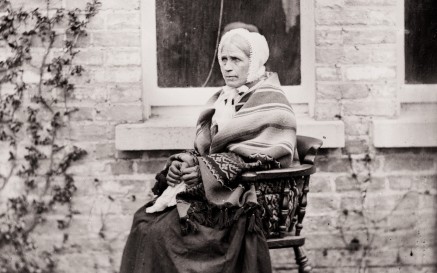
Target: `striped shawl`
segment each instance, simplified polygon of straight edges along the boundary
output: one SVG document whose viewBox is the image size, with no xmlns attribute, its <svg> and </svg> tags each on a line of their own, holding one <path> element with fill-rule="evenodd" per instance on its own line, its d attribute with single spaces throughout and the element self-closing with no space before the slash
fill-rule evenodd
<svg viewBox="0 0 437 273">
<path fill-rule="evenodd" d="M 196 230 L 196 222 L 210 227 L 221 228 L 228 226 L 243 213 L 247 213 L 250 218 L 248 229 L 255 227 L 256 215 L 257 201 L 254 187 L 249 185 L 242 185 L 237 177 L 243 172 L 248 170 L 287 167 L 292 164 L 296 140 L 296 123 L 294 113 L 281 88 L 276 74 L 270 73 L 268 78 L 255 89 L 243 95 L 236 105 L 236 113 L 232 119 L 214 135 L 211 126 L 211 119 L 214 113 L 214 103 L 220 95 L 221 91 L 215 93 L 208 102 L 205 110 L 201 113 L 198 121 L 195 142 L 195 149 L 198 155 L 199 163 L 202 178 L 202 182 L 177 195 L 177 206 L 181 220 L 182 231 L 185 233 Z"/>
</svg>

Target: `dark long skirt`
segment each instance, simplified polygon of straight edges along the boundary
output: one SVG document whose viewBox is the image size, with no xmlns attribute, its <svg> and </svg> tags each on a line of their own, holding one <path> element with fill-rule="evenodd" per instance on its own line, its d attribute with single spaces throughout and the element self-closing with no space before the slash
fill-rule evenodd
<svg viewBox="0 0 437 273">
<path fill-rule="evenodd" d="M 244 214 L 231 227 L 221 230 L 198 225 L 198 233 L 181 236 L 178 213 L 175 207 L 159 213 L 151 214 L 146 214 L 145 207 L 141 207 L 135 214 L 131 231 L 124 250 L 120 273 L 198 273 L 202 272 L 209 273 L 271 273 L 270 257 L 266 241 L 259 227 L 252 232 L 246 232 L 246 218 Z"/>
</svg>

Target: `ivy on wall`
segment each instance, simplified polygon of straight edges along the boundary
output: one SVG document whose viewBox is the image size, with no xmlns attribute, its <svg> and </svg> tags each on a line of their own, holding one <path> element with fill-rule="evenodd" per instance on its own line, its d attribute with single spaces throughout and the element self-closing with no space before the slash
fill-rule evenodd
<svg viewBox="0 0 437 273">
<path fill-rule="evenodd" d="M 79 39 L 86 35 L 86 29 L 91 19 L 97 14 L 100 4 L 99 0 L 93 0 L 82 10 L 53 9 L 48 0 L 45 7 L 28 11 L 22 8 L 15 7 L 7 0 L 0 0 L 0 184 L 0 272 L 56 272 L 56 260 L 53 256 L 62 251 L 62 245 L 51 247 L 38 247 L 32 237 L 32 232 L 45 223 L 50 215 L 56 215 L 56 224 L 65 244 L 68 240 L 68 226 L 75 213 L 71 203 L 76 188 L 73 176 L 68 172 L 71 165 L 85 156 L 86 151 L 76 146 L 69 138 L 69 116 L 77 110 L 67 104 L 75 89 L 72 79 L 81 75 L 84 71 L 83 67 L 75 64 L 75 58 L 79 52 L 77 45 Z M 65 207 L 64 214 L 54 213 L 56 207 Z"/>
</svg>

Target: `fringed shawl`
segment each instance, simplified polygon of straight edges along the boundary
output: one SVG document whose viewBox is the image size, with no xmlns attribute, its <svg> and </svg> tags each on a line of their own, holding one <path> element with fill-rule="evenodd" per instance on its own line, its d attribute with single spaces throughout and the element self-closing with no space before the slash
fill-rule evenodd
<svg viewBox="0 0 437 273">
<path fill-rule="evenodd" d="M 294 113 L 281 88 L 276 74 L 270 73 L 268 78 L 254 90 L 247 93 L 236 104 L 236 113 L 232 119 L 213 136 L 211 128 L 211 119 L 214 114 L 214 103 L 220 95 L 221 91 L 215 93 L 208 102 L 206 109 L 201 113 L 198 121 L 195 142 L 195 149 L 199 156 L 199 165 L 203 182 L 177 195 L 177 207 L 181 220 L 182 233 L 196 232 L 196 223 L 216 228 L 222 228 L 230 225 L 244 213 L 250 218 L 248 229 L 252 229 L 261 220 L 257 212 L 257 200 L 254 187 L 250 185 L 244 185 L 240 183 L 238 177 L 243 171 L 285 167 L 292 164 L 296 140 L 296 123 Z"/>
</svg>

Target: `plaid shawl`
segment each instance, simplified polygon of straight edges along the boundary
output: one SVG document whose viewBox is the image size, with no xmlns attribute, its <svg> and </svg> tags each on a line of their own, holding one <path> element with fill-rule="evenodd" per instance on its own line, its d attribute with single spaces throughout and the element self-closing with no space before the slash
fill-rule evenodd
<svg viewBox="0 0 437 273">
<path fill-rule="evenodd" d="M 214 135 L 215 130 L 211 128 L 211 119 L 214 114 L 214 103 L 220 95 L 221 91 L 214 94 L 207 104 L 206 108 L 200 115 L 197 125 L 197 131 L 195 141 L 195 149 L 198 154 L 199 164 L 203 182 L 177 195 L 177 207 L 181 220 L 181 225 L 183 233 L 197 230 L 195 222 L 212 227 L 221 228 L 231 225 L 242 213 L 246 213 L 250 219 L 248 229 L 253 229 L 255 222 L 259 223 L 260 217 L 256 217 L 257 200 L 254 187 L 240 184 L 238 177 L 243 171 L 285 167 L 292 164 L 296 140 L 296 123 L 293 111 L 281 88 L 276 74 L 270 73 L 267 79 L 255 89 L 245 94 L 236 105 L 236 113 L 232 119 Z"/>
</svg>

